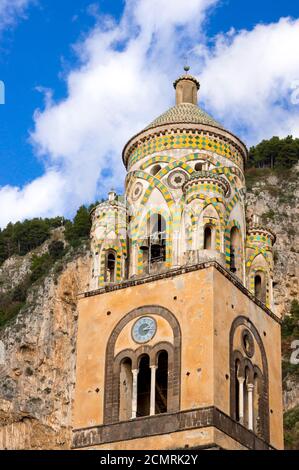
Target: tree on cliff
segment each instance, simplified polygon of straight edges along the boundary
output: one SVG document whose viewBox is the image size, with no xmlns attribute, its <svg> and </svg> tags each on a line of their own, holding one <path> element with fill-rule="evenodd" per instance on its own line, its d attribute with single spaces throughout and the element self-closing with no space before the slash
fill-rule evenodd
<svg viewBox="0 0 299 470">
<path fill-rule="evenodd" d="M 264 140 L 254 147 L 251 147 L 249 152 L 248 167 L 263 168 L 291 169 L 299 160 L 299 139 L 288 136 L 283 139 L 275 136 L 268 140 Z"/>
</svg>

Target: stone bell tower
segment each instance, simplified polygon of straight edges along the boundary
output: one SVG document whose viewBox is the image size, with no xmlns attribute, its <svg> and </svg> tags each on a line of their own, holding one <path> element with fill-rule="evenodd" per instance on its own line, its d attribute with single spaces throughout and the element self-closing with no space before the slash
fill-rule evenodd
<svg viewBox="0 0 299 470">
<path fill-rule="evenodd" d="M 241 140 L 218 123 L 197 105 L 199 82 L 185 67 L 185 73 L 174 82 L 176 104 L 128 141 L 123 151 L 123 160 L 127 170 L 125 198 L 111 192 L 107 201 L 98 205 L 92 212 L 91 246 L 93 261 L 89 292 L 82 293 L 79 303 L 79 321 L 77 345 L 77 372 L 73 422 L 73 448 L 123 449 L 176 449 L 183 448 L 266 449 L 283 448 L 280 331 L 280 319 L 272 311 L 273 246 L 276 236 L 255 220 L 250 227 L 246 227 L 245 210 L 246 193 L 244 171 L 248 151 Z"/>
</svg>

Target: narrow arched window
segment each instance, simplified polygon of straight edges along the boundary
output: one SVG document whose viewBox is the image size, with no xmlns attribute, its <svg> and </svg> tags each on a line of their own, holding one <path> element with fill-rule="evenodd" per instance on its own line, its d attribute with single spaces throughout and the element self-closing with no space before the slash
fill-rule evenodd
<svg viewBox="0 0 299 470">
<path fill-rule="evenodd" d="M 260 381 L 259 377 L 257 373 L 255 373 L 254 376 L 254 388 L 253 409 L 254 428 L 254 432 L 258 435 L 261 435 L 261 426 L 260 405 Z"/>
<path fill-rule="evenodd" d="M 115 282 L 116 266 L 116 257 L 115 252 L 109 251 L 108 251 L 106 256 L 106 282 Z"/>
<path fill-rule="evenodd" d="M 160 351 L 158 357 L 158 365 L 156 373 L 155 401 L 155 414 L 159 414 L 167 412 L 167 405 L 168 383 L 168 355 L 167 351 Z"/>
<path fill-rule="evenodd" d="M 249 405 L 250 407 L 249 400 L 248 392 L 249 378 L 249 374 L 250 372 L 248 367 L 245 368 L 245 373 L 244 392 L 244 426 L 248 428 L 249 428 Z"/>
<path fill-rule="evenodd" d="M 206 226 L 204 230 L 204 249 L 207 250 L 211 250 L 212 248 L 212 229 L 210 226 Z"/>
<path fill-rule="evenodd" d="M 242 277 L 242 257 L 241 240 L 241 236 L 240 231 L 237 227 L 233 227 L 231 230 L 230 235 L 230 271 L 237 274 L 240 277 Z"/>
<path fill-rule="evenodd" d="M 236 360 L 235 365 L 235 378 L 234 376 L 235 384 L 235 417 L 236 421 L 240 422 L 240 394 L 239 375 L 240 361 L 238 360 Z"/>
<path fill-rule="evenodd" d="M 132 413 L 132 386 L 133 382 L 132 369 L 132 362 L 130 358 L 125 358 L 120 365 L 120 371 L 119 394 L 119 421 L 125 421 L 131 419 Z"/>
<path fill-rule="evenodd" d="M 260 275 L 256 275 L 254 279 L 254 286 L 255 296 L 260 300 L 262 300 L 262 279 Z"/>
<path fill-rule="evenodd" d="M 196 163 L 194 168 L 196 172 L 197 171 L 202 171 L 203 169 L 203 163 L 197 162 L 199 163 Z"/>
<path fill-rule="evenodd" d="M 151 173 L 154 177 L 161 169 L 161 167 L 158 163 L 157 165 L 153 166 L 151 170 Z"/>
<path fill-rule="evenodd" d="M 165 262 L 166 256 L 166 223 L 164 218 L 160 213 L 151 215 L 149 222 L 149 254 L 149 266 L 152 267 L 157 264 Z"/>
<path fill-rule="evenodd" d="M 149 356 L 145 355 L 140 358 L 139 367 L 137 387 L 137 417 L 148 416 L 150 413 L 150 400 L 151 380 L 151 376 Z"/>
</svg>

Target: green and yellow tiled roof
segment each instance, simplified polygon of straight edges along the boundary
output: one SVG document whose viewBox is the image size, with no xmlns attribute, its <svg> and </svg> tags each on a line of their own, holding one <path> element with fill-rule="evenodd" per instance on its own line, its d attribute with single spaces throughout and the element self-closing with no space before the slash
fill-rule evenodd
<svg viewBox="0 0 299 470">
<path fill-rule="evenodd" d="M 196 105 L 191 103 L 181 103 L 171 108 L 157 118 L 148 126 L 144 130 L 150 129 L 159 126 L 177 123 L 187 123 L 202 124 L 214 126 L 223 129 L 225 128 L 215 120 L 204 111 Z"/>
</svg>

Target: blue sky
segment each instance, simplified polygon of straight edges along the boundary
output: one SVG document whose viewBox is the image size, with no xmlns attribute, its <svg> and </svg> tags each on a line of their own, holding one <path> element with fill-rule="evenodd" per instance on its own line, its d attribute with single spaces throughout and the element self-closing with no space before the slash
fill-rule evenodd
<svg viewBox="0 0 299 470">
<path fill-rule="evenodd" d="M 298 35 L 299 3 L 294 1 L 252 0 L 251 2 L 241 2 L 240 0 L 189 0 L 190 11 L 182 21 L 180 9 L 185 0 L 151 0 L 170 10 L 172 4 L 179 14 L 166 13 L 157 19 L 148 0 L 131 0 L 127 2 L 127 13 L 124 13 L 125 0 L 0 0 L 0 78 L 6 85 L 6 103 L 0 106 L 0 225 L 24 217 L 53 215 L 60 212 L 71 214 L 79 203 L 88 203 L 100 196 L 113 184 L 121 191 L 124 172 L 121 161 L 121 148 L 132 134 L 173 103 L 172 81 L 180 71 L 187 53 L 194 73 L 202 78 L 201 105 L 233 131 L 239 133 L 250 145 L 273 134 L 297 133 L 298 106 L 291 106 L 290 99 L 296 80 L 299 79 L 299 68 L 292 63 L 299 60 L 292 54 L 287 58 L 282 48 L 282 53 L 268 45 L 276 44 L 280 37 L 287 51 Z M 122 81 L 131 80 L 131 72 L 136 80 L 137 100 L 140 92 L 142 108 L 127 109 L 131 98 L 119 90 Z M 252 62 L 246 76 L 259 64 L 253 78 L 249 82 L 248 95 L 257 95 L 260 106 L 246 94 L 245 84 L 241 87 L 239 65 L 247 54 Z M 84 96 L 84 107 L 81 104 L 78 88 L 88 80 L 96 82 L 94 90 L 108 88 L 101 99 L 101 94 L 93 100 L 93 86 L 90 87 L 90 96 Z M 125 69 L 116 82 L 118 97 L 114 96 L 112 85 L 103 78 L 110 66 L 114 74 L 121 60 Z M 148 40 L 147 34 L 155 34 L 159 48 Z M 7 9 L 16 1 L 16 7 L 6 21 Z M 147 93 L 153 93 L 152 104 L 143 100 Z M 56 122 L 68 122 L 65 134 Z M 176 33 L 183 38 L 169 47 Z M 96 105 L 100 109 L 103 101 L 103 113 L 91 108 Z M 40 204 L 30 201 L 40 194 Z M 83 125 L 78 114 L 84 108 Z M 263 55 L 255 58 L 261 44 Z M 248 125 L 246 120 L 247 113 L 239 109 L 248 107 Z M 285 23 L 280 22 L 283 17 L 293 17 Z M 107 109 L 112 112 L 107 125 Z M 260 76 L 268 79 L 262 84 Z M 230 103 L 222 95 L 230 96 Z M 115 139 L 112 115 L 115 121 Z M 93 123 L 98 120 L 98 130 Z M 245 70 L 242 83 L 246 82 Z M 50 99 L 45 90 L 51 91 Z M 126 19 L 126 27 L 120 21 Z M 48 96 L 48 104 L 45 105 L 45 97 Z"/>
</svg>

